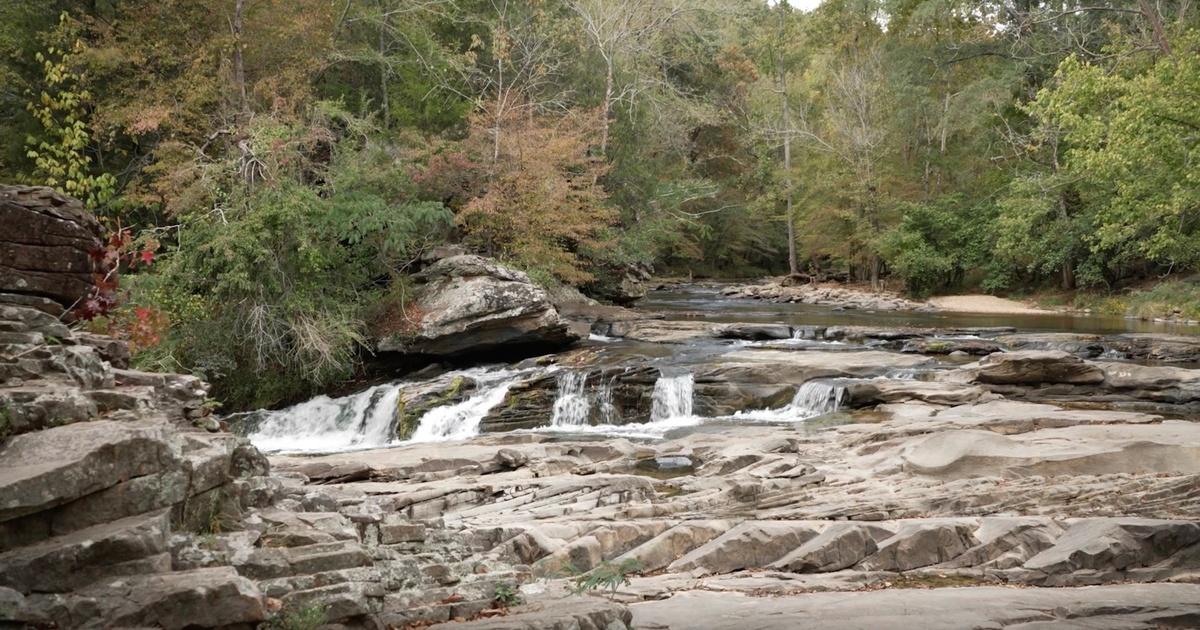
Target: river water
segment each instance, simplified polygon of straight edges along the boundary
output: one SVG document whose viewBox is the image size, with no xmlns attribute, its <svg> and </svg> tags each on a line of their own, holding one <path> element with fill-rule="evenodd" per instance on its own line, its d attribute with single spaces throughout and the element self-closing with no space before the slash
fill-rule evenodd
<svg viewBox="0 0 1200 630">
<path fill-rule="evenodd" d="M 722 323 L 745 322 L 822 326 L 922 327 L 934 328 L 1011 326 L 1026 332 L 1069 332 L 1099 334 L 1142 332 L 1181 334 L 1200 334 L 1200 327 L 1152 322 L 1120 317 L 1061 313 L 1049 314 L 987 314 L 940 312 L 836 310 L 829 306 L 744 299 L 731 299 L 721 296 L 721 284 L 695 284 L 678 286 L 651 292 L 638 305 L 639 310 L 668 313 L 671 319 L 699 319 Z"/>
<path fill-rule="evenodd" d="M 472 382 L 471 394 L 423 413 L 410 439 L 400 442 L 394 439 L 404 390 L 413 384 L 404 380 L 373 387 L 339 399 L 322 396 L 286 409 L 262 412 L 246 434 L 256 446 L 267 452 L 320 453 L 469 439 L 479 434 L 482 420 L 521 382 L 553 374 L 557 392 L 552 408 L 547 410 L 546 426 L 530 431 L 585 435 L 609 435 L 652 440 L 670 432 L 707 423 L 769 422 L 800 423 L 836 412 L 844 401 L 844 391 L 835 381 L 815 380 L 798 387 L 790 403 L 778 408 L 737 410 L 732 415 L 706 418 L 695 414 L 693 371 L 723 354 L 756 346 L 848 351 L 863 350 L 861 345 L 802 339 L 762 342 L 703 340 L 680 344 L 642 343 L 594 335 L 582 344 L 594 348 L 587 368 L 534 367 L 517 370 L 507 365 L 477 367 L 448 375 Z M 690 285 L 652 292 L 638 305 L 639 310 L 665 313 L 668 319 L 716 322 L 780 323 L 795 326 L 844 326 L 957 328 L 1011 326 L 1021 331 L 1108 334 L 1134 332 L 1198 333 L 1195 327 L 1165 325 L 1110 317 L 1062 315 L 1010 315 L 836 310 L 832 307 L 725 298 L 717 285 Z M 622 423 L 613 406 L 612 380 L 601 382 L 597 369 L 634 364 L 658 369 L 659 376 L 652 386 L 650 422 Z M 879 378 L 908 379 L 920 377 L 920 371 L 886 373 Z"/>
</svg>

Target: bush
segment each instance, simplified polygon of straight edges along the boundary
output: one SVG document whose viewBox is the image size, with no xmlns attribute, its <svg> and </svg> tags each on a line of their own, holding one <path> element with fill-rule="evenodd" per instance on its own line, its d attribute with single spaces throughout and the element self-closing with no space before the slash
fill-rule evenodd
<svg viewBox="0 0 1200 630">
<path fill-rule="evenodd" d="M 275 404 L 303 396 L 352 375 L 365 336 L 367 311 L 393 277 L 428 244 L 442 241 L 450 223 L 449 213 L 437 202 L 415 202 L 403 173 L 385 150 L 359 134 L 359 122 L 332 111 L 332 116 L 308 127 L 266 123 L 257 130 L 252 161 L 243 155 L 216 168 L 207 197 L 212 206 L 185 214 L 177 248 L 162 257 L 158 275 L 144 279 L 136 300 L 160 307 L 171 319 L 171 329 L 161 346 L 138 358 L 141 364 L 164 369 L 188 369 L 212 381 L 216 395 L 234 409 Z M 313 158 L 327 143 L 333 143 L 328 163 Z"/>
<path fill-rule="evenodd" d="M 1200 320 L 1200 277 L 1184 280 L 1174 280 L 1163 282 L 1146 291 L 1136 291 L 1129 296 L 1126 314 L 1144 319 L 1167 318 L 1179 318 Z"/>
<path fill-rule="evenodd" d="M 965 205 L 960 197 L 951 195 L 926 204 L 902 204 L 903 217 L 899 225 L 882 238 L 882 251 L 884 258 L 895 273 L 904 280 L 907 292 L 916 297 L 925 297 L 934 292 L 960 285 L 967 270 L 982 265 L 986 260 L 993 241 L 988 226 L 993 213 L 990 208 Z"/>
</svg>

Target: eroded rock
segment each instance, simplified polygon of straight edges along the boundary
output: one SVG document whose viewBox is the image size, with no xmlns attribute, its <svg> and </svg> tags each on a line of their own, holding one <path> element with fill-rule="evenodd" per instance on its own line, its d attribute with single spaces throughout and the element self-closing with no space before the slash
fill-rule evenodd
<svg viewBox="0 0 1200 630">
<path fill-rule="evenodd" d="M 492 260 L 472 255 L 460 255 L 442 259 L 415 275 L 414 280 L 419 284 L 411 309 L 416 315 L 411 330 L 390 334 L 378 341 L 379 351 L 441 356 L 484 352 L 501 348 L 539 347 L 545 349 L 559 348 L 577 339 L 551 303 L 547 295 L 523 273 L 507 268 Z"/>
</svg>

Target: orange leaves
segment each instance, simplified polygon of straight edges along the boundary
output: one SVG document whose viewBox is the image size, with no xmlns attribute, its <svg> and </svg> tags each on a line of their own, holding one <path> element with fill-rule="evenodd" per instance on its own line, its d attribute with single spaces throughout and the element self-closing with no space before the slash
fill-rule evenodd
<svg viewBox="0 0 1200 630">
<path fill-rule="evenodd" d="M 154 105 L 132 112 L 126 124 L 126 131 L 133 136 L 140 136 L 155 132 L 170 118 L 172 112 L 168 107 Z"/>
<path fill-rule="evenodd" d="M 608 170 L 603 159 L 593 154 L 602 125 L 597 110 L 575 110 L 559 116 L 535 116 L 522 107 L 508 110 L 516 113 L 499 119 L 488 112 L 473 117 L 468 144 L 489 172 L 485 193 L 470 200 L 456 218 L 473 244 L 490 252 L 516 261 L 527 268 L 544 271 L 567 283 L 580 284 L 590 281 L 592 276 L 584 270 L 578 254 L 583 250 L 604 247 L 604 230 L 616 221 L 616 212 L 606 205 L 607 196 L 598 181 Z"/>
</svg>

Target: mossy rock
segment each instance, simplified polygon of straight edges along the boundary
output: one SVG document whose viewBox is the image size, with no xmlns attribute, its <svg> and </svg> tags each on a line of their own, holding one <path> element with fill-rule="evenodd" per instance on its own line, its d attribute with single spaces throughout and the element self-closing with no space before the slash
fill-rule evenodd
<svg viewBox="0 0 1200 630">
<path fill-rule="evenodd" d="M 459 402 L 471 388 L 472 382 L 465 377 L 459 376 L 453 379 L 445 388 L 424 396 L 419 396 L 414 400 L 408 400 L 403 393 L 398 397 L 396 413 L 397 420 L 396 427 L 396 437 L 401 440 L 408 440 L 419 426 L 422 417 L 431 410 L 438 407 Z"/>
</svg>

